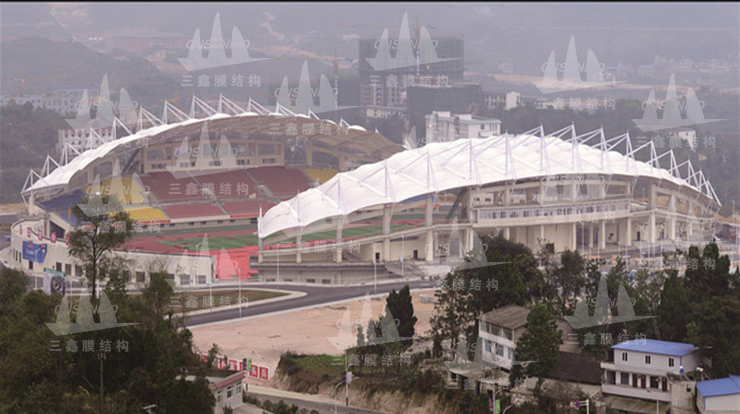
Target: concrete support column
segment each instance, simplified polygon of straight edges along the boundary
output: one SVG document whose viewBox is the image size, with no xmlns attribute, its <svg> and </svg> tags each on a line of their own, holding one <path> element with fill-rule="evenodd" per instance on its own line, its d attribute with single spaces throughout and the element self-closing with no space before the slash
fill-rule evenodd
<svg viewBox="0 0 740 414">
<path fill-rule="evenodd" d="M 264 239 L 260 238 L 258 240 L 258 263 L 263 263 L 263 240 Z"/>
<path fill-rule="evenodd" d="M 588 239 L 588 244 L 587 244 L 589 248 L 593 248 L 595 246 L 593 245 L 594 235 L 593 222 L 589 222 Z"/>
<path fill-rule="evenodd" d="M 577 199 L 579 185 L 577 181 L 578 180 L 573 179 L 571 182 L 570 189 L 571 189 L 570 198 L 571 201 L 575 202 Z"/>
<path fill-rule="evenodd" d="M 507 226 L 503 230 L 503 235 L 505 239 L 510 240 L 511 238 L 511 228 Z"/>
<path fill-rule="evenodd" d="M 434 231 L 429 228 L 426 233 L 425 242 L 425 259 L 428 263 L 434 261 L 436 249 L 435 250 Z"/>
<path fill-rule="evenodd" d="M 605 182 L 601 182 L 599 185 L 599 198 L 604 199 L 606 198 L 606 184 Z"/>
<path fill-rule="evenodd" d="M 345 158 L 344 154 L 340 153 L 337 154 L 337 155 L 339 167 L 339 171 L 345 171 Z"/>
<path fill-rule="evenodd" d="M 306 160 L 307 166 L 312 167 L 313 165 L 313 149 L 311 146 L 307 146 L 306 149 Z"/>
<path fill-rule="evenodd" d="M 342 222 L 339 218 L 337 222 L 336 232 L 335 245 L 336 243 L 335 258 L 335 263 L 342 263 L 342 247 L 340 247 L 340 243 L 342 243 Z"/>
<path fill-rule="evenodd" d="M 466 200 L 467 205 L 466 206 L 467 219 L 468 223 L 472 223 L 474 220 L 474 213 L 473 209 L 474 201 L 474 195 L 472 189 L 468 190 Z"/>
<path fill-rule="evenodd" d="M 539 227 L 539 233 L 538 238 L 544 242 L 545 238 L 545 225 L 543 224 L 542 223 Z"/>
<path fill-rule="evenodd" d="M 669 227 L 669 239 L 672 240 L 676 241 L 677 227 L 677 221 L 675 216 L 673 216 L 669 219 L 668 223 Z"/>
<path fill-rule="evenodd" d="M 301 250 L 302 240 L 302 232 L 299 230 L 296 236 L 296 263 L 299 264 L 302 262 L 302 254 Z"/>
<path fill-rule="evenodd" d="M 391 211 L 389 207 L 385 206 L 383 208 L 383 235 L 385 236 L 383 239 L 383 250 L 382 259 L 384 262 L 390 260 L 390 235 Z"/>
<path fill-rule="evenodd" d="M 431 227 L 433 224 L 433 196 L 429 194 L 426 198 L 425 203 L 425 223 L 426 227 Z"/>
<path fill-rule="evenodd" d="M 570 244 L 569 249 L 572 250 L 576 250 L 577 248 L 577 225 L 575 222 L 571 224 L 570 240 Z"/>
<path fill-rule="evenodd" d="M 599 236 L 599 249 L 603 250 L 604 249 L 606 248 L 606 221 L 601 219 L 600 223 Z"/>
<path fill-rule="evenodd" d="M 649 235 L 649 239 L 650 243 L 655 243 L 656 239 L 656 222 L 655 215 L 652 211 L 649 217 L 648 229 Z"/>
<path fill-rule="evenodd" d="M 508 184 L 507 183 L 504 187 L 504 206 L 509 206 L 510 204 L 510 188 Z"/>
<path fill-rule="evenodd" d="M 629 246 L 631 245 L 632 237 L 632 226 L 631 217 L 627 217 L 626 219 L 625 217 L 625 231 L 623 235 L 622 234 L 620 239 L 621 239 L 623 247 L 624 246 Z"/>
</svg>

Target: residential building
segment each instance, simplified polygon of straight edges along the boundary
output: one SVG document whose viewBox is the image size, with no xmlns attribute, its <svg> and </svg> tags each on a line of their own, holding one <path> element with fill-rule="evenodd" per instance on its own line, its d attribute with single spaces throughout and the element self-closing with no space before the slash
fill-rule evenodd
<svg viewBox="0 0 740 414">
<path fill-rule="evenodd" d="M 243 386 L 244 372 L 240 371 L 225 371 L 213 369 L 209 369 L 206 373 L 206 379 L 213 394 L 215 399 L 214 414 L 224 414 L 225 407 L 236 408 L 243 404 Z M 187 381 L 195 381 L 196 376 L 191 374 L 185 377 Z"/>
<path fill-rule="evenodd" d="M 697 391 L 696 398 L 696 408 L 702 414 L 719 414 L 740 413 L 740 376 L 731 375 L 727 378 L 718 379 L 698 382 L 696 386 Z"/>
<path fill-rule="evenodd" d="M 511 370 L 515 359 L 515 353 L 516 343 L 526 330 L 525 326 L 530 309 L 515 305 L 508 305 L 484 314 L 479 318 L 479 336 L 482 340 L 483 349 L 482 354 L 483 363 L 488 363 L 506 370 Z M 558 350 L 565 352 L 578 352 L 578 346 L 577 341 L 572 341 L 573 328 L 564 320 L 557 319 L 558 328 L 563 332 L 563 342 Z"/>
<path fill-rule="evenodd" d="M 62 129 L 58 130 L 58 141 L 56 148 L 60 154 L 68 144 L 79 153 L 83 152 L 89 149 L 93 149 L 103 144 L 114 140 L 113 132 L 112 128 L 93 128 L 88 129 Z"/>
<path fill-rule="evenodd" d="M 410 41 L 412 50 L 417 59 L 417 65 L 386 69 L 374 69 L 367 59 L 375 59 L 378 55 L 379 39 L 359 39 L 359 56 L 360 98 L 362 107 L 374 106 L 379 107 L 400 107 L 405 106 L 404 97 L 407 86 L 422 84 L 427 80 L 433 84 L 450 83 L 463 80 L 464 64 L 464 39 L 452 38 L 433 39 L 434 49 L 437 57 L 445 60 L 424 65 L 425 58 L 419 55 L 418 44 Z M 391 56 L 395 56 L 400 41 L 395 39 L 389 39 Z"/>
<path fill-rule="evenodd" d="M 467 113 L 474 114 L 483 109 L 483 92 L 479 83 L 468 81 L 459 81 L 447 85 L 439 86 L 434 85 L 428 86 L 415 86 L 407 88 L 407 117 L 411 126 L 416 128 L 417 134 L 426 134 L 426 116 L 436 111 L 445 111 L 455 113 Z"/>
<path fill-rule="evenodd" d="M 435 111 L 425 117 L 426 121 L 426 137 L 428 143 L 453 141 L 460 138 L 485 138 L 501 134 L 501 121 L 497 119 L 480 117 L 469 114 L 454 114 L 448 111 Z"/>
<path fill-rule="evenodd" d="M 13 103 L 20 105 L 24 105 L 29 102 L 35 108 L 41 108 L 54 111 L 61 115 L 76 114 L 78 104 L 86 90 L 89 96 L 97 96 L 97 90 L 91 89 L 60 89 L 52 92 L 53 93 L 35 94 L 11 95 L 4 95 L 0 96 L 0 106 L 7 106 Z"/>
<path fill-rule="evenodd" d="M 520 92 L 513 91 L 506 92 L 484 92 L 485 107 L 489 110 L 499 109 L 510 110 L 523 105 L 523 100 Z"/>
<path fill-rule="evenodd" d="M 688 409 L 693 405 L 694 382 L 686 374 L 695 371 L 702 363 L 698 347 L 691 344 L 664 341 L 649 339 L 635 339 L 612 346 L 608 361 L 600 363 L 603 371 L 602 394 L 644 400 L 659 407 L 662 402 L 665 408 L 670 407 L 676 412 Z M 616 406 L 627 403 L 625 400 L 611 399 L 610 403 Z M 637 412 L 644 412 L 640 410 L 633 410 Z"/>
</svg>

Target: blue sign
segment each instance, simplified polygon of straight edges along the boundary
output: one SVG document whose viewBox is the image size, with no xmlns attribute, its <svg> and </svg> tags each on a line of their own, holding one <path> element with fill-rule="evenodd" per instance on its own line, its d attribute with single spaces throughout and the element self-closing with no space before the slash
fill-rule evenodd
<svg viewBox="0 0 740 414">
<path fill-rule="evenodd" d="M 47 252 L 47 244 L 42 244 L 34 243 L 30 241 L 24 241 L 22 248 L 22 255 L 23 259 L 34 261 L 40 264 L 42 264 L 45 260 Z"/>
</svg>

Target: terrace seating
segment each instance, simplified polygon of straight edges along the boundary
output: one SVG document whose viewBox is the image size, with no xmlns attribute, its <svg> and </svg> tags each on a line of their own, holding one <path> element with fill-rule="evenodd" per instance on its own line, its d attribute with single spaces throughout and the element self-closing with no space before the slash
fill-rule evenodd
<svg viewBox="0 0 740 414">
<path fill-rule="evenodd" d="M 154 221 L 167 220 L 168 218 L 162 210 L 149 207 L 145 207 L 143 208 L 136 208 L 126 209 L 126 210 L 134 221 Z"/>
<path fill-rule="evenodd" d="M 203 174 L 195 173 L 193 174 L 198 182 L 203 186 L 212 186 L 214 195 L 219 199 L 227 199 L 236 198 L 243 199 L 254 193 L 258 193 L 256 184 L 252 178 L 244 169 L 231 170 L 218 172 L 211 172 Z"/>
<path fill-rule="evenodd" d="M 150 189 L 151 193 L 162 203 L 193 200 L 203 200 L 202 193 L 202 186 L 197 183 L 192 177 L 186 177 L 178 179 L 168 172 L 157 172 L 141 176 L 142 184 Z"/>
<path fill-rule="evenodd" d="M 296 169 L 281 167 L 261 167 L 249 169 L 248 172 L 255 180 L 259 184 L 263 185 L 269 189 L 274 195 L 279 196 L 294 195 L 310 188 L 312 184 L 303 172 Z"/>
<path fill-rule="evenodd" d="M 254 217 L 258 216 L 261 205 L 263 213 L 275 205 L 274 203 L 264 200 L 244 200 L 238 201 L 224 202 L 222 206 L 225 211 L 232 216 Z"/>
<path fill-rule="evenodd" d="M 148 201 L 143 195 L 144 190 L 138 182 L 130 177 L 120 177 L 120 181 L 115 181 L 111 178 L 106 179 L 101 182 L 102 194 L 107 195 L 115 195 L 118 200 L 123 204 L 146 204 Z M 85 193 L 89 193 L 90 186 L 85 186 Z"/>
<path fill-rule="evenodd" d="M 164 207 L 164 212 L 172 219 L 203 217 L 218 216 L 225 216 L 225 213 L 217 205 L 213 205 L 209 203 L 189 203 L 185 204 L 171 205 Z"/>
</svg>

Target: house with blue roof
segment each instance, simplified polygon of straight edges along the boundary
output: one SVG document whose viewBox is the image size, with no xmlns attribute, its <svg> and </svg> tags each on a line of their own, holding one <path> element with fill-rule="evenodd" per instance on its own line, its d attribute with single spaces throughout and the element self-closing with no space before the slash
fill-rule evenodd
<svg viewBox="0 0 740 414">
<path fill-rule="evenodd" d="M 656 412 L 655 406 L 675 409 L 681 407 L 693 409 L 694 382 L 683 374 L 695 371 L 702 362 L 698 347 L 691 344 L 647 339 L 634 339 L 611 346 L 609 360 L 600 364 L 603 371 L 602 386 L 602 394 L 611 396 L 648 401 L 653 405 L 652 412 Z"/>
<path fill-rule="evenodd" d="M 740 413 L 740 376 L 731 375 L 727 378 L 718 379 L 698 382 L 696 386 L 697 391 L 696 406 L 699 412 L 703 414 L 719 414 Z"/>
</svg>

